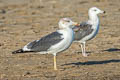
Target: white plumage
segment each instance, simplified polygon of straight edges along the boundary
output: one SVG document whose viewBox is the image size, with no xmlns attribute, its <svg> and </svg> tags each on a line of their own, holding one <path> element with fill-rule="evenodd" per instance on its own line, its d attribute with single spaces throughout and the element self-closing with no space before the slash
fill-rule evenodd
<svg viewBox="0 0 120 80">
<path fill-rule="evenodd" d="M 86 55 L 85 46 L 86 41 L 90 40 L 95 37 L 99 30 L 99 26 L 100 22 L 99 19 L 98 14 L 103 13 L 105 13 L 105 11 L 103 11 L 95 7 L 91 7 L 93 8 L 90 8 L 88 12 L 89 18 L 89 20 L 85 22 L 83 22 L 79 25 L 81 26 L 77 26 L 73 29 L 75 33 L 75 37 L 74 41 L 77 42 L 81 43 L 81 47 L 83 56 L 87 57 L 88 55 L 87 53 Z"/>
<path fill-rule="evenodd" d="M 74 33 L 72 29 L 76 24 L 77 26 L 77 23 L 73 22 L 71 19 L 67 18 L 62 18 L 59 22 L 59 24 L 60 30 L 57 30 L 57 31 L 47 35 L 41 38 L 39 39 L 41 40 L 35 40 L 31 42 L 26 45 L 21 49 L 14 51 L 13 50 L 13 54 L 19 53 L 30 52 L 39 52 L 41 54 L 48 54 L 46 53 L 53 54 L 54 56 L 54 70 L 57 70 L 56 63 L 56 54 L 69 48 L 69 47 L 72 43 L 74 39 Z"/>
</svg>

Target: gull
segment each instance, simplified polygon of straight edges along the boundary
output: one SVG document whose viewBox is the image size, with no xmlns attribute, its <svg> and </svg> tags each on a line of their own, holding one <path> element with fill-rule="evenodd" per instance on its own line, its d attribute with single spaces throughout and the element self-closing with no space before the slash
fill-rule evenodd
<svg viewBox="0 0 120 80">
<path fill-rule="evenodd" d="M 35 40 L 29 43 L 22 48 L 12 52 L 12 54 L 22 53 L 29 52 L 39 52 L 41 54 L 53 54 L 54 58 L 54 70 L 57 70 L 56 61 L 56 54 L 61 52 L 69 48 L 72 43 L 74 39 L 74 32 L 72 28 L 78 24 L 79 23 L 74 22 L 69 18 L 64 18 L 60 19 L 59 23 L 59 27 L 60 29 L 45 36 L 41 38 L 39 39 L 41 40 Z"/>
<path fill-rule="evenodd" d="M 88 55 L 87 53 L 86 55 L 85 46 L 86 41 L 90 40 L 95 37 L 99 30 L 100 21 L 98 15 L 98 14 L 103 13 L 105 13 L 105 11 L 103 11 L 96 7 L 93 7 L 89 9 L 88 14 L 89 18 L 88 21 L 84 22 L 83 21 L 80 25 L 73 28 L 75 35 L 74 42 L 78 42 L 81 43 L 82 55 L 85 57 L 89 56 Z"/>
</svg>

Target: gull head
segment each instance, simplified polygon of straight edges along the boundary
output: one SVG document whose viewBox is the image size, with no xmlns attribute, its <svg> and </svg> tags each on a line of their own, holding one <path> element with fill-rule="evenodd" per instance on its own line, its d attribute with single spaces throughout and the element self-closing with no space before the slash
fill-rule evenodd
<svg viewBox="0 0 120 80">
<path fill-rule="evenodd" d="M 71 28 L 75 27 L 75 26 L 79 24 L 75 22 L 74 22 L 69 18 L 64 18 L 60 19 L 59 23 L 59 27 L 60 29 Z"/>
<path fill-rule="evenodd" d="M 105 13 L 105 11 L 103 11 L 96 7 L 93 7 L 89 9 L 89 14 L 96 15 L 101 13 Z"/>
</svg>

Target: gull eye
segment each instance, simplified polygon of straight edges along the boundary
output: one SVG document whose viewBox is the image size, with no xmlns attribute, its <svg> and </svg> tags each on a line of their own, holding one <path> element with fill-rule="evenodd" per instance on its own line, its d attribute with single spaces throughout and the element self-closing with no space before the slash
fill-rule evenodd
<svg viewBox="0 0 120 80">
<path fill-rule="evenodd" d="M 68 19 L 66 22 L 70 22 Z"/>
</svg>

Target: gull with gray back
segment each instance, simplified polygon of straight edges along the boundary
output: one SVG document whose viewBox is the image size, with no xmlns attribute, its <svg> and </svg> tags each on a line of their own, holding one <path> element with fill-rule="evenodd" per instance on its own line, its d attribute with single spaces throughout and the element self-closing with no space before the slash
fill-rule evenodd
<svg viewBox="0 0 120 80">
<path fill-rule="evenodd" d="M 93 7 L 91 8 L 90 8 L 88 12 L 89 18 L 89 20 L 85 22 L 82 22 L 80 25 L 73 28 L 75 35 L 74 42 L 78 42 L 81 43 L 82 55 L 86 57 L 89 55 L 87 53 L 86 55 L 85 46 L 86 41 L 90 40 L 95 37 L 99 30 L 100 21 L 98 15 L 98 14 L 103 13 L 104 13 L 106 12 L 99 9 L 97 7 Z"/>
<path fill-rule="evenodd" d="M 53 54 L 54 56 L 54 70 L 57 70 L 56 61 L 56 54 L 65 50 L 69 48 L 72 43 L 74 39 L 74 31 L 71 29 L 78 24 L 74 22 L 70 19 L 68 18 L 67 18 L 62 18 L 59 22 L 59 26 L 60 30 L 58 30 L 45 36 L 41 38 L 39 39 L 41 40 L 35 40 L 29 43 L 22 48 L 12 52 L 14 54 L 20 53 L 31 52 L 39 52 L 41 54 L 48 54 L 46 53 L 50 54 Z"/>
</svg>

